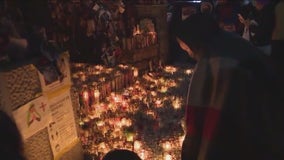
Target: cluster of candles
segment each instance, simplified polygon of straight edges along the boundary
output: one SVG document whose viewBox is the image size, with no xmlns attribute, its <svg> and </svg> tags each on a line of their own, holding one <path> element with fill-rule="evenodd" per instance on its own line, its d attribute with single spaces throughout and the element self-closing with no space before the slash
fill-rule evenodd
<svg viewBox="0 0 284 160">
<path fill-rule="evenodd" d="M 120 64 L 114 68 L 107 67 L 100 65 L 91 65 L 84 63 L 75 63 L 71 65 L 72 71 L 72 78 L 74 86 L 78 89 L 81 89 L 80 93 L 86 98 L 88 97 L 92 97 L 91 94 L 95 96 L 95 97 L 87 99 L 91 101 L 93 100 L 98 101 L 104 99 L 112 92 L 116 92 L 121 89 L 129 86 L 133 84 L 135 79 L 138 75 L 138 69 L 132 66 Z M 93 103 L 89 102 L 86 104 Z"/>
<path fill-rule="evenodd" d="M 106 153 L 115 148 L 126 149 L 134 151 L 144 160 L 148 159 L 159 160 L 175 160 L 180 159 L 181 144 L 184 136 L 183 122 L 185 94 L 186 90 L 182 91 L 181 88 L 187 88 L 192 70 L 189 68 L 179 68 L 171 66 L 167 66 L 159 73 L 147 72 L 138 76 L 137 70 L 129 66 L 123 66 L 123 68 L 131 68 L 133 76 L 133 83 L 130 85 L 114 92 L 113 91 L 103 99 L 100 99 L 100 90 L 81 83 L 76 83 L 79 92 L 80 106 L 78 109 L 80 130 L 80 138 L 86 154 L 91 155 L 93 159 L 100 160 Z"/>
<path fill-rule="evenodd" d="M 157 33 L 154 31 L 144 32 L 146 33 L 141 32 L 140 27 L 139 25 L 136 25 L 133 30 L 133 32 L 132 45 L 134 49 L 144 48 L 157 43 Z"/>
<path fill-rule="evenodd" d="M 133 36 L 129 38 L 123 39 L 123 48 L 128 50 L 139 49 L 145 48 L 150 46 L 153 45 L 157 44 L 157 33 L 155 31 L 141 32 L 139 25 L 136 25 L 133 30 Z"/>
</svg>

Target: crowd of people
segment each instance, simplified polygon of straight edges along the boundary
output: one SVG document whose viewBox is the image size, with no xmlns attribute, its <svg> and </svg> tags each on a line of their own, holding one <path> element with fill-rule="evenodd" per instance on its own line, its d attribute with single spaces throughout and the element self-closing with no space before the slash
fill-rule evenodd
<svg viewBox="0 0 284 160">
<path fill-rule="evenodd" d="M 213 5 L 210 13 L 214 15 L 221 28 L 227 31 L 236 33 L 253 44 L 255 46 L 261 50 L 265 54 L 272 58 L 281 68 L 279 60 L 283 58 L 281 58 L 281 51 L 283 51 L 283 38 L 284 40 L 283 31 L 283 22 L 284 20 L 280 18 L 283 13 L 283 0 L 246 0 L 240 1 L 219 0 L 215 1 L 210 1 Z M 202 2 L 201 3 L 201 9 L 202 7 Z"/>
<path fill-rule="evenodd" d="M 218 24 L 222 29 L 236 34 L 241 36 L 250 42 L 255 46 L 261 50 L 266 54 L 276 60 L 279 60 L 281 54 L 278 50 L 284 49 L 277 47 L 283 46 L 283 34 L 280 28 L 283 28 L 283 19 L 280 18 L 283 13 L 281 9 L 283 1 L 281 0 L 201 0 L 201 3 L 196 4 L 197 1 L 189 1 L 186 3 L 184 3 L 182 7 L 191 6 L 195 9 L 195 13 L 200 13 L 209 14 L 215 17 Z M 181 13 L 177 11 L 171 11 L 173 12 L 177 12 L 175 19 L 170 22 L 170 32 L 176 30 L 176 26 L 183 20 L 177 20 Z M 181 52 L 179 47 L 175 48 L 170 52 L 172 52 L 174 58 L 177 57 L 176 52 Z M 171 46 L 175 46 L 175 42 L 171 42 Z M 173 3 L 173 6 L 177 6 L 177 5 Z M 276 43 L 274 39 L 277 39 Z M 181 10 L 180 8 L 177 10 Z"/>
</svg>

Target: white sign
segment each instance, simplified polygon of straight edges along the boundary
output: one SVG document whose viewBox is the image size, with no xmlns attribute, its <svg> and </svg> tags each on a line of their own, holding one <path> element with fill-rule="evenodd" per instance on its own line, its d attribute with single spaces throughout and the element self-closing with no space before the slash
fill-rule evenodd
<svg viewBox="0 0 284 160">
<path fill-rule="evenodd" d="M 51 120 L 48 126 L 49 139 L 54 156 L 55 157 L 67 147 L 71 145 L 72 143 L 78 139 L 77 136 L 76 126 L 70 93 L 69 91 L 61 94 L 60 95 L 50 99 L 50 104 L 49 106 L 51 111 L 52 121 Z"/>
<path fill-rule="evenodd" d="M 33 100 L 17 109 L 18 110 L 13 111 L 13 115 L 16 123 L 19 129 L 24 140 L 25 140 L 39 131 L 46 127 L 51 119 L 50 112 L 47 102 L 47 100 L 45 97 L 41 96 Z"/>
</svg>

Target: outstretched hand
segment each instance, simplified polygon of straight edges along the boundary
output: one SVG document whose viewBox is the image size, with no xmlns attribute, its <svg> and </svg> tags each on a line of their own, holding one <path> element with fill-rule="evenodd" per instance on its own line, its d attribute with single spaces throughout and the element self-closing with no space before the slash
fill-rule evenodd
<svg viewBox="0 0 284 160">
<path fill-rule="evenodd" d="M 242 15 L 240 14 L 238 14 L 238 17 L 239 21 L 247 27 L 250 25 L 250 20 L 248 19 L 244 19 Z"/>
</svg>

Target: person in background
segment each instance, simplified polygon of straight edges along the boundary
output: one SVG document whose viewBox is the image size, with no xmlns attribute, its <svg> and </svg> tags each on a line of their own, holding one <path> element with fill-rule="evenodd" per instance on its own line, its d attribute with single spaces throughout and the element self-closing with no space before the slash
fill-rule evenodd
<svg viewBox="0 0 284 160">
<path fill-rule="evenodd" d="M 199 14 L 195 14 L 186 19 L 177 29 L 175 34 L 180 47 L 184 50 L 197 61 L 190 84 L 187 99 L 185 120 L 186 126 L 186 135 L 182 145 L 181 160 L 225 160 L 279 160 L 284 158 L 284 154 L 282 150 L 284 146 L 283 125 L 283 102 L 276 100 L 279 93 L 283 94 L 278 86 L 277 76 L 272 64 L 269 60 L 268 56 L 260 53 L 261 51 L 240 36 L 233 33 L 225 31 L 220 28 L 216 19 L 209 15 Z"/>
<path fill-rule="evenodd" d="M 182 50 L 175 40 L 175 37 L 173 37 L 173 33 L 176 29 L 176 25 L 177 27 L 183 20 L 181 19 L 183 19 L 181 15 L 183 14 L 183 8 L 187 8 L 186 9 L 187 16 L 191 16 L 190 15 L 195 13 L 200 12 L 200 2 L 196 1 L 177 1 L 170 4 L 171 8 L 170 13 L 171 11 L 172 17 L 169 23 L 168 22 L 169 32 L 169 45 L 170 43 L 169 49 L 170 55 L 169 62 L 167 63 L 172 64 L 181 64 L 181 63 L 185 64 L 190 63 L 194 64 L 195 62 L 191 57 L 187 56 L 186 52 Z M 180 54 L 175 54 L 178 53 Z"/>
<path fill-rule="evenodd" d="M 202 0 L 200 6 L 200 12 L 204 14 L 214 14 L 214 6 L 215 8 L 214 4 L 214 1 L 212 0 Z"/>
<path fill-rule="evenodd" d="M 45 54 L 46 53 L 41 53 L 41 49 L 42 45 L 46 40 L 45 29 L 45 27 L 37 25 L 30 24 L 28 25 L 19 25 L 22 27 L 16 26 L 19 24 L 14 21 L 18 19 L 12 18 L 11 19 L 10 13 L 5 13 L 0 18 L 0 57 L 8 57 L 9 61 L 15 63 L 21 63 L 26 60 L 41 56 L 41 54 Z"/>
<path fill-rule="evenodd" d="M 273 5 L 272 1 L 268 0 L 253 0 L 254 13 L 253 14 L 246 22 L 248 23 L 244 23 L 246 27 L 244 28 L 248 28 L 250 37 L 249 38 L 251 43 L 263 51 L 264 54 L 270 55 L 271 53 L 271 39 L 274 26 L 275 22 L 273 9 Z M 239 18 L 241 22 L 242 22 L 244 18 L 240 17 L 240 15 L 239 14 Z"/>
<path fill-rule="evenodd" d="M 1 49 L 0 56 L 4 56 L 3 57 L 7 55 L 11 58 L 10 59 L 16 60 L 21 59 L 28 55 L 28 40 L 20 35 L 18 32 L 14 22 L 10 19 L 4 16 L 0 18 L 0 43 Z"/>
<path fill-rule="evenodd" d="M 11 160 L 26 160 L 25 156 L 24 155 L 23 143 L 22 138 L 20 132 L 17 127 L 15 122 L 14 121 L 7 113 L 1 110 L 0 111 L 0 131 L 1 129 L 0 136 L 0 154 L 4 159 Z"/>
<path fill-rule="evenodd" d="M 241 28 L 242 28 L 241 32 L 241 36 L 245 39 L 249 41 L 250 41 L 250 34 L 249 30 L 250 22 L 250 18 L 251 20 L 254 12 L 255 14 L 255 8 L 250 0 L 249 2 L 244 1 L 241 6 L 240 14 L 239 12 L 238 15 L 238 19 L 241 24 Z"/>
<path fill-rule="evenodd" d="M 214 13 L 221 28 L 227 31 L 239 34 L 241 34 L 241 25 L 239 21 L 238 20 L 237 14 L 240 12 L 241 3 L 237 0 L 217 0 L 216 6 L 214 10 Z"/>
<path fill-rule="evenodd" d="M 116 149 L 109 151 L 103 158 L 102 160 L 143 160 L 134 152 L 129 150 L 121 149 Z"/>
<path fill-rule="evenodd" d="M 282 60 L 283 62 L 284 56 L 284 16 L 283 18 L 284 12 L 284 0 L 279 0 L 278 4 L 277 2 L 274 12 L 275 14 L 275 26 L 273 30 L 272 36 L 271 47 L 271 57 L 277 65 L 279 69 L 280 73 L 280 74 L 284 76 L 284 66 Z"/>
</svg>

